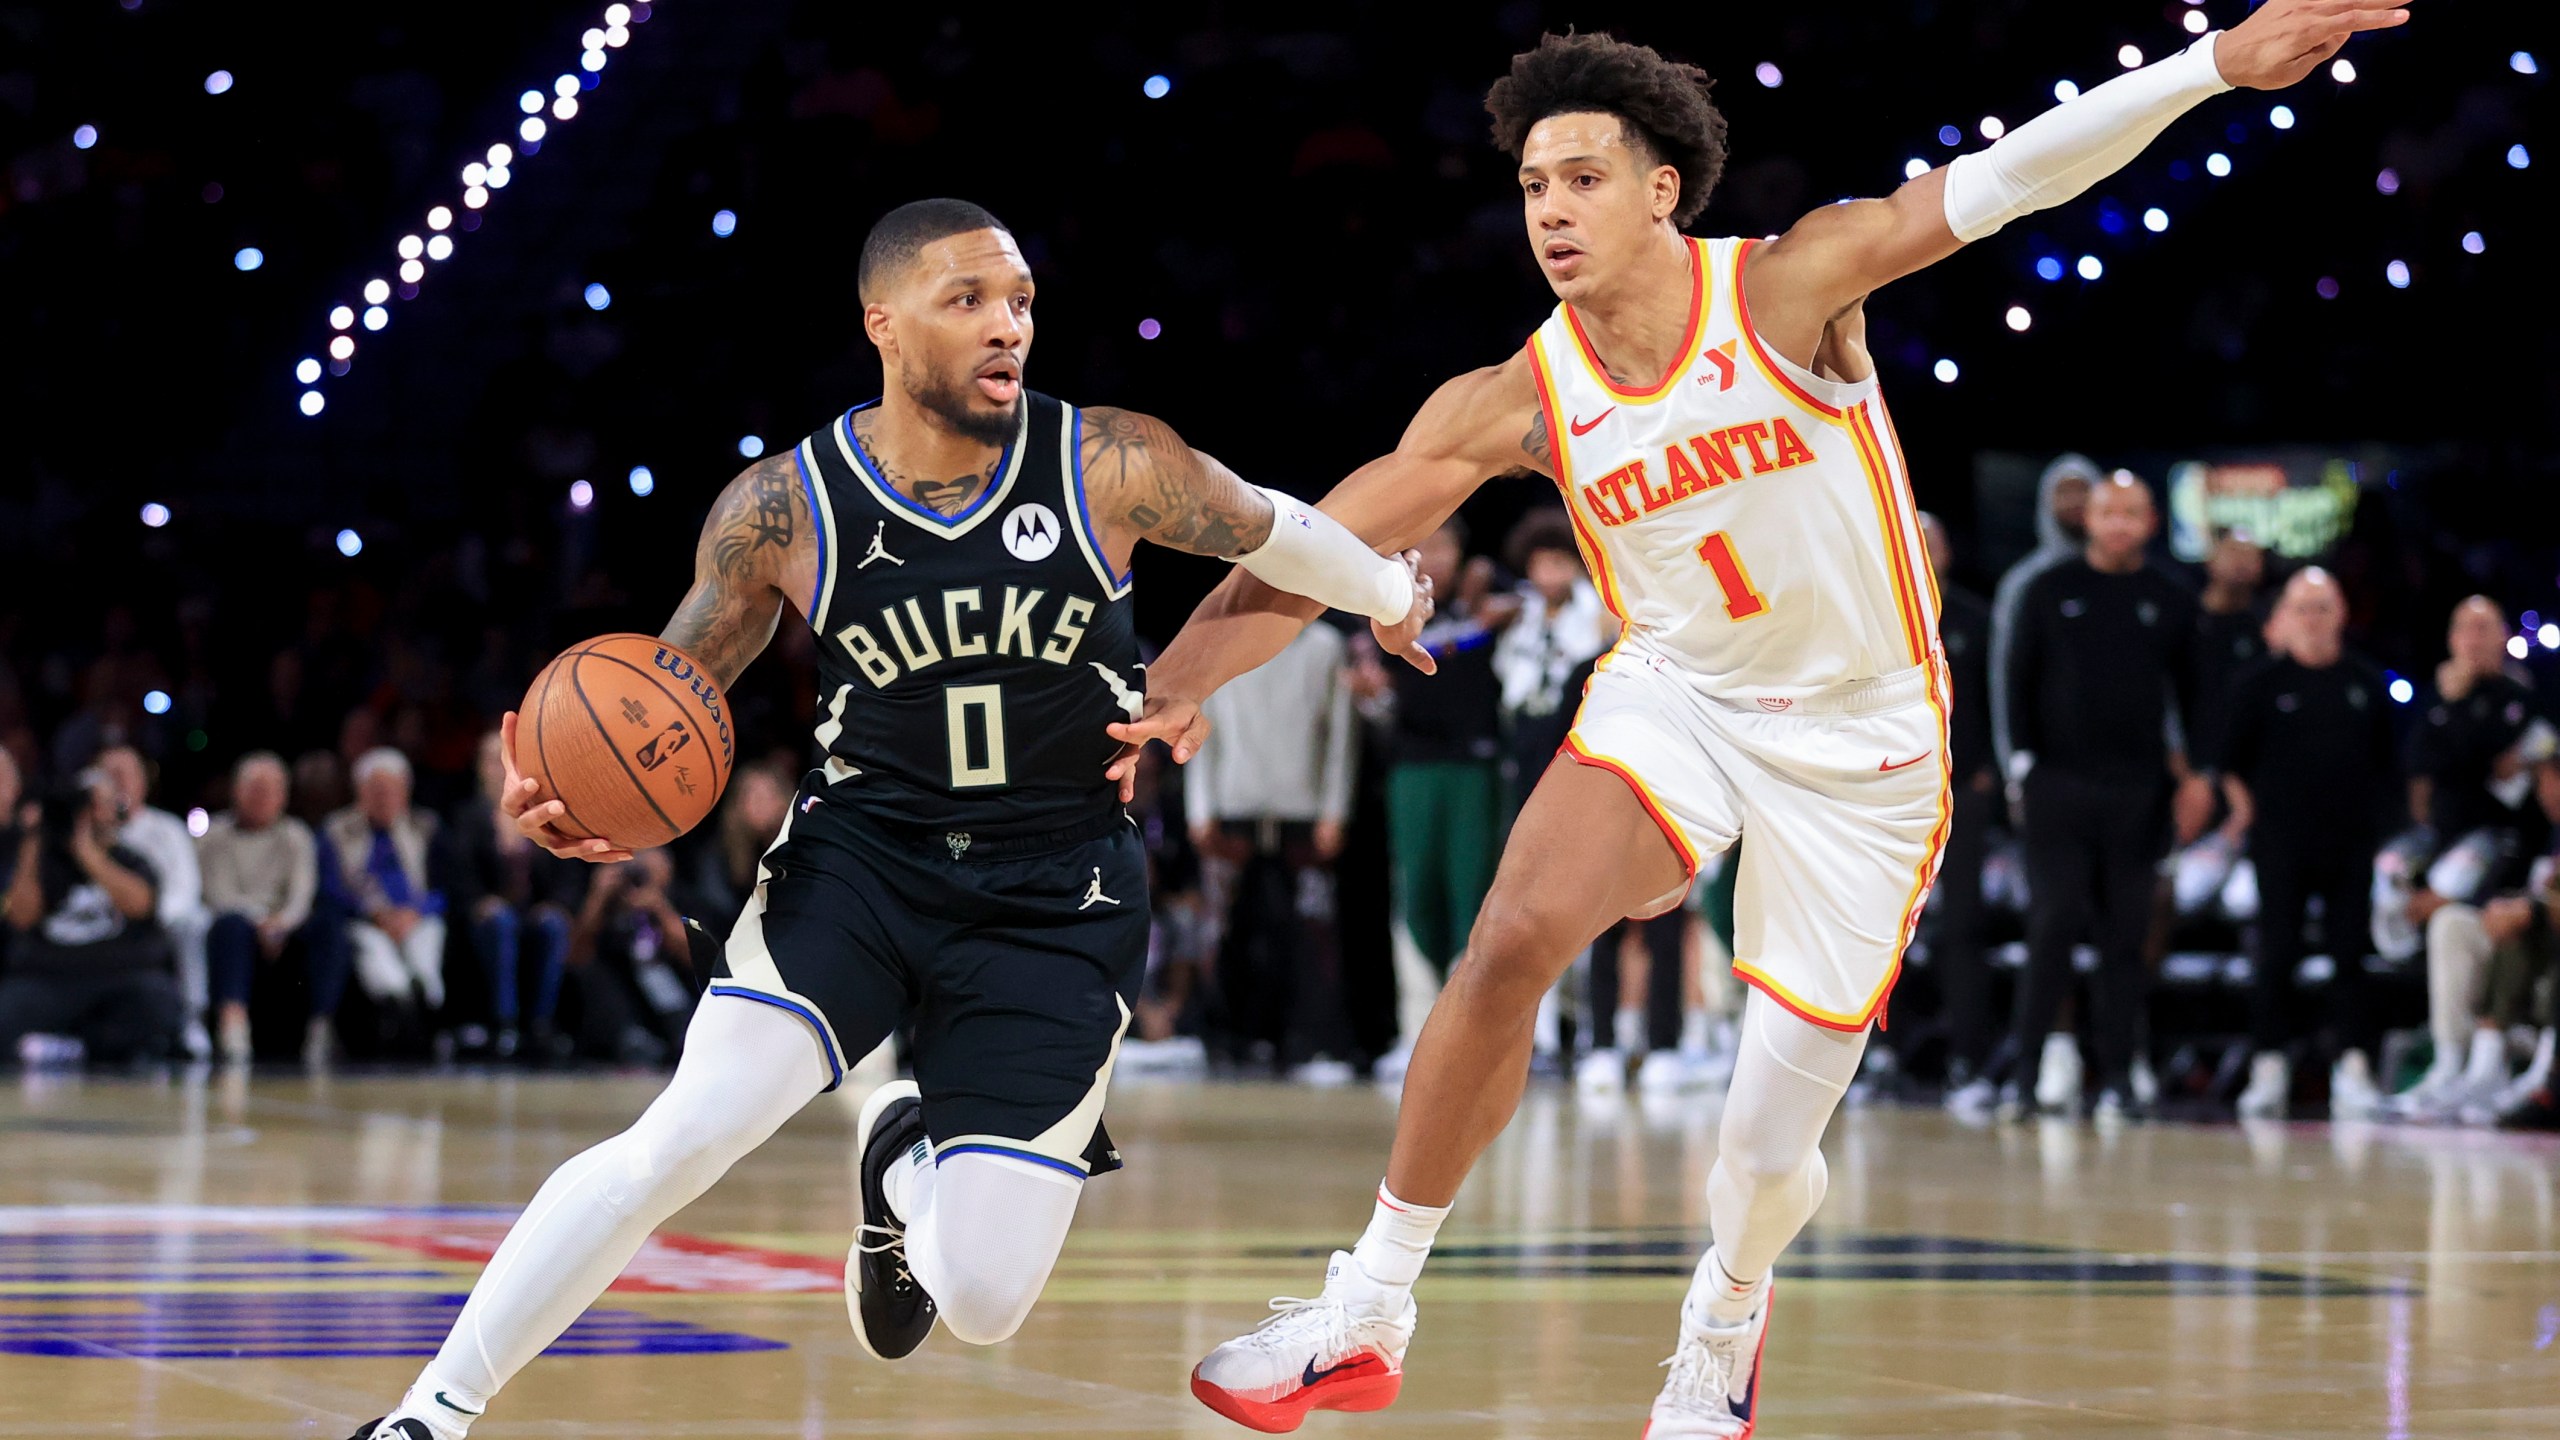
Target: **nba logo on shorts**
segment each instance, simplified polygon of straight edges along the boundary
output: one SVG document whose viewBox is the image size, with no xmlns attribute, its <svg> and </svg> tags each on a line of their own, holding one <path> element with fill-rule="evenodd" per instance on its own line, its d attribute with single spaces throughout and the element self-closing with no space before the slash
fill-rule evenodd
<svg viewBox="0 0 2560 1440">
<path fill-rule="evenodd" d="M 1044 504 L 1030 503 L 1018 507 L 1008 514 L 1003 525 L 1002 535 L 1005 546 L 1015 558 L 1029 563 L 1044 560 L 1057 550 L 1061 539 L 1061 529 L 1057 515 Z"/>
</svg>

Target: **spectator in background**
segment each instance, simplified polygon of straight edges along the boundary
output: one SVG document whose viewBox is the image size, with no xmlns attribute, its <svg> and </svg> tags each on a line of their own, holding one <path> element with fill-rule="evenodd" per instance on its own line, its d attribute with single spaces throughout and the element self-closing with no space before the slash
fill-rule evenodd
<svg viewBox="0 0 2560 1440">
<path fill-rule="evenodd" d="M 222 1058 L 244 1064 L 253 1056 L 248 1004 L 259 964 L 277 962 L 297 935 L 305 941 L 310 991 L 306 1052 L 316 1042 L 325 1053 L 326 1031 L 343 991 L 347 965 L 343 925 L 313 923 L 319 880 L 317 847 L 311 828 L 287 812 L 289 775 L 280 756 L 262 751 L 243 757 L 233 769 L 232 809 L 214 818 L 199 845 L 205 900 L 210 917 L 207 952 Z"/>
<path fill-rule="evenodd" d="M 412 776 L 408 759 L 395 749 L 377 748 L 364 753 L 353 768 L 357 803 L 330 816 L 322 830 L 338 860 L 341 882 L 354 918 L 348 928 L 356 976 L 374 998 L 405 1008 L 420 1005 L 430 1014 L 442 1008 L 445 897 L 432 886 L 428 863 L 438 830 L 434 815 L 411 806 Z"/>
<path fill-rule="evenodd" d="M 2104 473 L 2085 456 L 2069 452 L 2050 462 L 2040 476 L 2036 518 L 2037 545 L 2009 568 L 1997 584 L 1992 602 L 1990 668 L 1991 712 L 1995 744 L 2003 775 L 2007 774 L 2014 743 L 2010 735 L 2009 658 L 2015 634 L 2018 609 L 2028 584 L 2049 569 L 2080 558 L 2087 544 L 2086 511 L 2092 489 L 2104 479 Z"/>
<path fill-rule="evenodd" d="M 1558 507 L 1544 506 L 1530 510 L 1513 528 L 1505 544 L 1505 559 L 1521 580 L 1514 592 L 1521 610 L 1495 644 L 1493 664 L 1501 692 L 1500 713 L 1504 741 L 1505 821 L 1515 816 L 1562 745 L 1573 724 L 1582 687 L 1597 657 L 1615 642 L 1620 628 L 1589 581 L 1569 516 Z M 1533 1040 L 1534 1064 L 1551 1068 L 1562 1064 L 1561 997 L 1570 980 L 1569 974 L 1540 1002 Z"/>
<path fill-rule="evenodd" d="M 181 817 L 146 804 L 151 779 L 146 761 L 131 745 L 119 744 L 102 749 L 95 762 L 113 785 L 123 822 L 117 839 L 150 861 L 157 882 L 160 923 L 173 949 L 181 993 L 187 1008 L 182 1035 L 185 1051 L 193 1058 L 208 1058 L 213 1050 L 203 1019 L 209 1002 L 205 953 L 206 911 L 194 838 Z"/>
<path fill-rule="evenodd" d="M 2244 531 L 2224 530 L 2216 533 L 2205 562 L 2206 582 L 2199 599 L 2198 733 L 2188 736 L 2191 749 L 2200 750 L 2227 730 L 2227 698 L 2238 679 L 2268 655 L 2271 620 L 2260 594 L 2266 578 L 2265 552 Z"/>
<path fill-rule="evenodd" d="M 1420 544 L 1421 567 L 1445 602 L 1419 640 L 1438 663 L 1438 675 L 1427 676 L 1409 666 L 1394 667 L 1395 716 L 1392 766 L 1387 782 L 1391 840 L 1402 920 L 1423 960 L 1441 981 L 1457 963 L 1494 873 L 1503 813 L 1498 683 L 1492 666 L 1496 636 L 1519 613 L 1518 599 L 1493 594 L 1494 568 L 1484 557 L 1466 561 L 1464 527 L 1453 518 Z M 1400 1005 L 1406 1023 L 1396 1049 L 1376 1066 L 1381 1079 L 1400 1078 L 1425 1004 L 1413 995 Z"/>
<path fill-rule="evenodd" d="M 1940 989 L 1948 1050 L 1946 1089 L 1950 1107 L 1969 1113 L 1987 1113 L 1998 1097 L 1987 1071 L 1995 1034 L 1986 964 L 1983 874 L 1990 830 L 1997 822 L 2001 792 L 1994 750 L 1989 690 L 1991 610 L 1987 601 L 1954 582 L 1952 544 L 1943 522 L 1924 512 L 1919 523 L 1941 597 L 1939 631 L 1952 691 L 1948 718 L 1951 776 L 1951 823 L 1932 902 L 1934 913 L 1930 958 Z"/>
<path fill-rule="evenodd" d="M 722 803 L 718 824 L 708 844 L 697 845 L 690 867 L 692 899 L 698 908 L 695 917 L 713 937 L 725 939 L 758 882 L 760 861 L 779 831 L 794 796 L 794 787 L 788 775 L 774 764 L 755 764 L 741 768 L 732 780 Z"/>
<path fill-rule="evenodd" d="M 2393 1100 L 2392 1110 L 2406 1119 L 2490 1123 L 2536 1110 L 2545 1125 L 2554 1117 L 2549 1085 L 2554 1067 L 2553 981 L 2560 956 L 2560 762 L 2545 760 L 2532 766 L 2539 814 L 2553 827 L 2554 840 L 2526 872 L 2524 883 L 2466 904 L 2421 890 L 2414 918 L 2423 922 L 2435 1059 L 2418 1085 Z M 2530 1022 L 2539 1032 L 2535 1052 L 2523 1076 L 2508 1080 L 2507 1026 Z"/>
<path fill-rule="evenodd" d="M 17 853 L 4 908 L 14 936 L 6 977 L 0 977 L 0 1056 L 14 1054 L 29 1064 L 68 1061 L 83 1056 L 110 1063 L 167 1056 L 176 1047 L 183 1015 L 166 935 L 158 921 L 158 885 L 149 860 L 117 839 L 122 819 L 116 786 L 94 769 L 42 802 L 20 804 Z"/>
<path fill-rule="evenodd" d="M 2507 670 L 2508 618 L 2494 601 L 2476 594 L 2455 607 L 2448 629 L 2448 658 L 2435 670 L 2435 694 L 2411 737 L 2408 756 L 2410 813 L 2417 822 L 2433 829 L 2438 845 L 2449 845 L 2476 830 L 2515 827 L 2531 782 L 2519 746 L 2532 719 L 2530 686 Z"/>
<path fill-rule="evenodd" d="M 492 1052 L 501 1060 L 516 1057 L 529 1026 L 537 1053 L 549 1053 L 571 931 L 571 911 L 579 902 L 580 862 L 557 858 L 534 844 L 497 808 L 506 778 L 501 733 L 493 729 L 483 736 L 477 754 L 478 788 L 455 807 L 449 828 L 454 861 L 452 906 L 465 922 L 471 947 L 488 985 L 493 1024 Z M 521 973 L 529 957 L 534 989 L 529 1017 L 525 1012 Z"/>
<path fill-rule="evenodd" d="M 578 979 L 581 1014 L 579 1048 L 587 1053 L 631 1064 L 661 1065 L 675 1057 L 695 1000 L 689 945 L 684 923 L 668 892 L 674 866 L 663 847 L 639 851 L 628 863 L 596 867 L 572 933 L 570 964 Z"/>
<path fill-rule="evenodd" d="M 2146 562 L 2157 513 L 2143 481 L 2121 470 L 2096 487 L 2087 504 L 2087 553 L 2039 574 L 2025 589 L 2017 609 L 2008 688 L 2013 781 L 2021 784 L 2030 893 L 2027 966 L 2019 988 L 2013 1035 L 2022 1075 L 2002 1093 L 2002 1111 L 2015 1111 L 2035 1092 L 2044 1043 L 2072 980 L 2072 947 L 2095 920 L 2100 965 L 2089 990 L 2100 1118 L 2127 1114 L 2131 1068 L 2149 986 L 2143 960 L 2158 867 L 2172 820 L 2183 844 L 2210 819 L 2213 789 L 2167 742 L 2170 697 L 2193 733 L 2197 684 L 2197 611 L 2189 592 Z"/>
<path fill-rule="evenodd" d="M 2297 1036 L 2293 987 L 2310 899 L 2320 898 L 2324 939 L 2335 970 L 2327 991 L 2338 1051 L 2329 1090 L 2332 1118 L 2363 1119 L 2378 1114 L 2383 1100 L 2370 1067 L 2379 1039 L 2365 963 L 2370 939 L 2371 875 L 2397 765 L 2385 677 L 2377 667 L 2343 648 L 2347 609 L 2343 591 L 2327 572 L 2314 566 L 2292 576 L 2279 601 L 2277 623 L 2286 653 L 2262 662 L 2233 684 L 2227 696 L 2222 759 L 2234 830 L 2247 833 L 2260 899 L 2253 973 L 2251 1078 L 2238 1103 L 2242 1118 L 2275 1118 L 2285 1113 L 2292 1083 L 2288 1047 Z"/>
<path fill-rule="evenodd" d="M 1330 868 L 1343 846 L 1354 769 L 1352 701 L 1342 632 L 1322 623 L 1306 626 L 1278 655 L 1211 696 L 1202 708 L 1211 731 L 1184 771 L 1186 819 L 1196 850 L 1217 863 L 1210 889 L 1225 892 L 1218 969 L 1225 1004 L 1220 1026 L 1239 1042 L 1273 1047 L 1281 1064 L 1309 1080 L 1349 1079 L 1350 1040 L 1343 1011 Z"/>
<path fill-rule="evenodd" d="M 1514 592 L 1520 608 L 1494 646 L 1493 665 L 1500 688 L 1500 713 L 1505 742 L 1506 814 L 1515 814 L 1555 756 L 1572 726 L 1582 684 L 1597 657 L 1616 641 L 1620 627 L 1587 578 L 1569 518 L 1562 509 L 1543 507 L 1530 511 L 1513 529 L 1506 544 L 1506 560 L 1523 579 Z"/>
</svg>

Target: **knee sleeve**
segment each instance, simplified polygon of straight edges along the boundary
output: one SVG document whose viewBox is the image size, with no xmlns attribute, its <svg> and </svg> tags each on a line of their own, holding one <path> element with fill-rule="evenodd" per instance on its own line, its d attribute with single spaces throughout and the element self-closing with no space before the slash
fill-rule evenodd
<svg viewBox="0 0 2560 1440">
<path fill-rule="evenodd" d="M 934 1299 L 942 1322 L 955 1338 L 972 1345 L 992 1345 L 1011 1337 L 1027 1317 L 1055 1265 L 1082 1190 L 1082 1177 L 1013 1157 L 974 1153 L 953 1156 L 920 1173 L 907 1203 L 915 1212 L 908 1226 L 908 1263 L 918 1282 Z"/>
<path fill-rule="evenodd" d="M 1721 1131 L 1718 1158 L 1708 1184 L 1711 1229 L 1727 1272 L 1746 1281 L 1759 1278 L 1815 1211 L 1827 1191 L 1827 1167 L 1819 1152 L 1822 1134 L 1862 1060 L 1867 1034 L 1830 1031 L 1781 1011 L 1764 993 L 1754 990 L 1746 1003 L 1740 1050 Z"/>
</svg>

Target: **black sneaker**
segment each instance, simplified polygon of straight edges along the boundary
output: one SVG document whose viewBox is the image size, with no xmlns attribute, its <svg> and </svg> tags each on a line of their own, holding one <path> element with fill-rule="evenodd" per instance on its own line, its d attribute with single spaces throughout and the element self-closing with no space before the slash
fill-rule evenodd
<svg viewBox="0 0 2560 1440">
<path fill-rule="evenodd" d="M 847 1262 L 845 1287 L 849 1316 L 858 1342 L 875 1358 L 894 1361 L 910 1355 L 930 1333 L 936 1318 L 935 1302 L 917 1283 L 907 1267 L 905 1225 L 888 1204 L 883 1181 L 892 1162 L 929 1145 L 918 1088 L 911 1080 L 883 1085 L 865 1101 L 857 1127 L 856 1142 L 860 1156 L 862 1222 Z"/>
<path fill-rule="evenodd" d="M 387 1417 L 380 1417 L 364 1423 L 348 1440 L 435 1440 L 433 1433 L 420 1421 L 405 1418 L 386 1424 Z"/>
</svg>

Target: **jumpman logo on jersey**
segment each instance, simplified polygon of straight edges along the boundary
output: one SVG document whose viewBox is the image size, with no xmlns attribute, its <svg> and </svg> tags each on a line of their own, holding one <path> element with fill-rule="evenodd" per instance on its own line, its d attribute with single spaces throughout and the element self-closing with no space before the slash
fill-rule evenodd
<svg viewBox="0 0 2560 1440">
<path fill-rule="evenodd" d="M 1123 902 L 1104 893 L 1099 866 L 1092 869 L 1092 881 L 1078 909 L 1082 911 L 1098 904 L 1119 905 Z"/>
<path fill-rule="evenodd" d="M 905 561 L 889 553 L 885 547 L 885 520 L 877 524 L 874 536 L 864 557 L 857 565 L 857 570 L 865 568 L 876 561 L 884 561 L 902 567 Z"/>
</svg>

